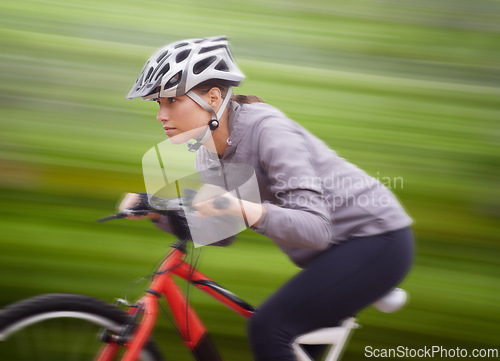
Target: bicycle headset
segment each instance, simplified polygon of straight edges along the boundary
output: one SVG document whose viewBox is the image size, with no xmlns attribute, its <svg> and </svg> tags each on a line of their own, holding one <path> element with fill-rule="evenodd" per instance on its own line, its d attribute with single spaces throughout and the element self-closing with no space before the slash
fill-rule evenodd
<svg viewBox="0 0 500 361">
<path fill-rule="evenodd" d="M 219 120 L 228 104 L 232 94 L 231 87 L 239 85 L 245 77 L 235 63 L 231 54 L 226 36 L 183 40 L 169 44 L 159 49 L 149 58 L 126 98 L 130 99 L 141 97 L 145 100 L 155 100 L 160 97 L 178 97 L 186 95 L 212 115 L 207 128 L 192 144 L 187 143 L 189 150 L 196 151 L 210 136 L 212 131 L 218 128 Z M 230 85 L 224 100 L 217 113 L 196 93 L 191 89 L 208 80 L 221 80 Z"/>
</svg>

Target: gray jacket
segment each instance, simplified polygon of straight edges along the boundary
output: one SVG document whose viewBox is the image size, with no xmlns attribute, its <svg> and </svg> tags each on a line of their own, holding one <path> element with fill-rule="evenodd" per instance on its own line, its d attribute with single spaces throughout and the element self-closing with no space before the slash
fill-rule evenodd
<svg viewBox="0 0 500 361">
<path fill-rule="evenodd" d="M 331 245 L 351 238 L 380 234 L 408 226 L 412 222 L 390 190 L 378 181 L 336 154 L 320 140 L 272 106 L 264 103 L 240 104 L 232 102 L 229 120 L 230 136 L 227 147 L 221 161 L 225 163 L 243 163 L 253 167 L 260 191 L 261 200 L 266 209 L 265 216 L 254 230 L 272 239 L 290 258 L 298 267 L 304 267 L 316 256 Z M 197 155 L 197 163 L 202 164 L 214 156 L 207 149 L 201 148 Z M 157 224 L 162 230 L 170 231 L 164 218 Z"/>
</svg>

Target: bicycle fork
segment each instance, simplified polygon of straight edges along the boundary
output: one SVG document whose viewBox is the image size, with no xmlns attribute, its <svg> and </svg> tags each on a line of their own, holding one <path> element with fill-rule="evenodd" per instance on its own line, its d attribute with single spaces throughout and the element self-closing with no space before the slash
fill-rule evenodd
<svg viewBox="0 0 500 361">
<path fill-rule="evenodd" d="M 158 299 L 164 294 L 185 344 L 195 357 L 200 354 L 200 360 L 221 360 L 220 356 L 207 335 L 206 329 L 170 275 L 163 274 L 157 277 L 144 297 L 135 305 L 130 307 L 127 312 L 133 316 L 131 323 L 125 326 L 121 332 L 117 333 L 105 330 L 102 339 L 106 344 L 95 361 L 112 361 L 117 354 L 120 347 L 123 346 L 127 349 L 121 361 L 136 361 L 152 332 L 158 313 Z"/>
<path fill-rule="evenodd" d="M 121 346 L 127 347 L 127 350 L 121 361 L 133 361 L 137 360 L 152 330 L 156 320 L 158 309 L 157 300 L 155 296 L 149 294 L 138 301 L 136 305 L 131 306 L 127 312 L 132 316 L 131 322 L 125 325 L 122 330 L 118 333 L 108 330 L 104 330 L 101 335 L 100 339 L 107 344 L 101 351 L 95 361 L 112 361 L 116 355 Z"/>
</svg>

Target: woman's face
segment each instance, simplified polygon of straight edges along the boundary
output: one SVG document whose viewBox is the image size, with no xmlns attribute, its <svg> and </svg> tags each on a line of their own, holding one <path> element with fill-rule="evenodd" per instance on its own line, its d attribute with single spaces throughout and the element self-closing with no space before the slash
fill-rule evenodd
<svg viewBox="0 0 500 361">
<path fill-rule="evenodd" d="M 177 144 L 185 142 L 190 139 L 198 137 L 208 124 L 211 115 L 187 96 L 183 96 L 171 98 L 158 98 L 157 102 L 159 105 L 159 111 L 156 119 L 161 122 L 166 134 L 172 142 Z M 207 96 L 200 95 L 205 101 Z"/>
</svg>

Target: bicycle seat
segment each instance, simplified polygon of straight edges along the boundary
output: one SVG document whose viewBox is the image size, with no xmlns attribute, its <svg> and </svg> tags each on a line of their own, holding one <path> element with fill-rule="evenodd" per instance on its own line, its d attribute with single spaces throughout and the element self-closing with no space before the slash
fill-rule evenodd
<svg viewBox="0 0 500 361">
<path fill-rule="evenodd" d="M 407 299 L 407 294 L 405 290 L 398 288 L 394 288 L 394 289 L 377 301 L 372 305 L 382 312 L 386 313 L 390 313 L 394 312 L 398 310 L 406 303 Z"/>
<path fill-rule="evenodd" d="M 299 361 L 311 361 L 311 359 L 301 346 L 306 344 L 315 345 L 323 344 L 332 345 L 326 356 L 325 361 L 337 361 L 343 348 L 344 348 L 351 330 L 358 327 L 354 317 L 349 317 L 341 322 L 338 326 L 318 329 L 298 336 L 293 342 L 292 346 Z M 395 288 L 372 305 L 383 312 L 388 313 L 394 312 L 398 310 L 406 303 L 407 297 L 407 292 L 399 288 Z"/>
</svg>

